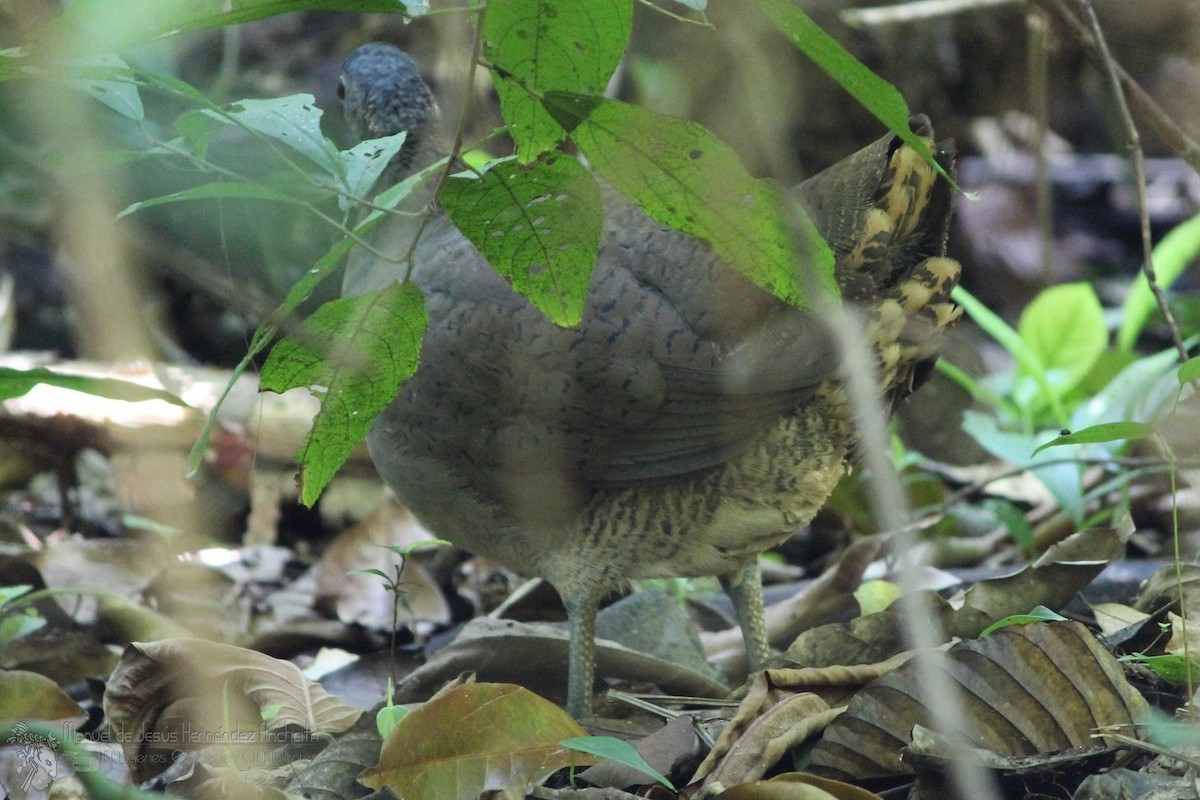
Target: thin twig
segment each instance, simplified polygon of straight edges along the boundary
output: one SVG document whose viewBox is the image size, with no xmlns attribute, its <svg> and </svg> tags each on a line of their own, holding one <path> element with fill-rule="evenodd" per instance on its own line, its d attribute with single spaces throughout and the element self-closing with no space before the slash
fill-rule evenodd
<svg viewBox="0 0 1200 800">
<path fill-rule="evenodd" d="M 445 167 L 439 175 L 428 202 L 422 211 L 422 218 L 401 261 L 407 264 L 401 282 L 408 283 L 413 269 L 415 250 L 425 229 L 433 217 L 438 204 L 441 191 L 449 177 L 459 165 L 466 127 L 470 111 L 476 74 L 481 61 L 484 24 L 488 5 L 481 2 L 476 8 L 477 15 L 471 59 L 467 77 L 464 98 L 457 124 L 454 138 Z"/>
<path fill-rule="evenodd" d="M 1065 0 L 1029 0 L 1034 4 L 1048 11 L 1062 24 L 1071 30 L 1074 36 L 1084 47 L 1085 55 L 1106 69 L 1111 68 L 1116 73 L 1132 107 L 1169 149 L 1200 173 L 1200 144 L 1190 137 L 1119 64 L 1110 60 L 1105 62 L 1089 28 L 1070 8 Z"/>
<path fill-rule="evenodd" d="M 1127 138 L 1126 145 L 1133 169 L 1141 224 L 1141 234 L 1143 249 L 1143 271 L 1160 310 L 1167 324 L 1172 342 L 1179 354 L 1181 363 L 1189 358 L 1177 325 L 1163 291 L 1156 278 L 1152 254 L 1153 247 L 1146 194 L 1146 183 L 1144 157 L 1139 133 L 1132 117 L 1116 67 L 1116 63 L 1109 50 L 1091 0 L 1076 0 L 1085 15 L 1092 36 L 1090 45 L 1095 47 L 1101 59 L 1104 73 L 1117 106 L 1118 114 Z"/>
<path fill-rule="evenodd" d="M 1054 242 L 1052 226 L 1052 195 L 1049 178 L 1046 142 L 1048 127 L 1048 55 L 1050 36 L 1049 19 L 1044 11 L 1035 7 L 1028 7 L 1027 12 L 1028 46 L 1027 51 L 1029 100 L 1036 126 L 1034 138 L 1035 180 L 1035 206 L 1038 234 L 1039 254 L 1044 280 L 1050 281 L 1053 274 L 1053 262 Z"/>
<path fill-rule="evenodd" d="M 917 554 L 918 533 L 909 525 L 911 514 L 897 474 L 891 462 L 884 412 L 874 374 L 874 355 L 864 338 L 865 324 L 851 309 L 836 305 L 823 295 L 818 295 L 823 303 L 819 316 L 836 341 L 841 359 L 843 385 L 861 443 L 864 465 L 872 474 L 871 507 L 882 529 L 896 531 L 897 551 Z M 959 701 L 960 689 L 950 682 L 948 669 L 941 663 L 946 656 L 936 649 L 947 639 L 940 623 L 932 618 L 919 619 L 907 614 L 901 616 L 904 633 L 912 648 L 918 652 L 921 695 L 935 729 L 949 737 L 956 750 L 950 756 L 950 777 L 963 797 L 997 800 L 1000 796 L 992 777 L 967 756 L 966 738 L 960 733 L 966 729 L 966 719 Z M 914 594 L 920 589 L 918 561 L 908 557 L 899 569 L 899 583 L 906 594 Z"/>
</svg>

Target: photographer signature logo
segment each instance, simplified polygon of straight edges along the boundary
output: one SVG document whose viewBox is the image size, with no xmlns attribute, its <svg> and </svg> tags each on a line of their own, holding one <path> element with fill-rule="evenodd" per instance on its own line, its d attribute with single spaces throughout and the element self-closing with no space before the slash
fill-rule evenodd
<svg viewBox="0 0 1200 800">
<path fill-rule="evenodd" d="M 10 763 L 5 774 L 0 774 L 0 799 L 12 796 L 46 796 L 49 785 L 58 775 L 58 741 L 35 732 L 21 724 L 17 724 L 7 745 L 16 748 L 17 757 L 15 767 Z"/>
</svg>

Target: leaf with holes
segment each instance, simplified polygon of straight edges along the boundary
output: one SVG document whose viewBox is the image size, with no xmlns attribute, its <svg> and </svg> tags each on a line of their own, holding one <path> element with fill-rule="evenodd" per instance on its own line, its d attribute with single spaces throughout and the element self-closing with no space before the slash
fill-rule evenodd
<svg viewBox="0 0 1200 800">
<path fill-rule="evenodd" d="M 603 210 L 600 191 L 594 179 L 578 161 L 567 156 L 551 155 L 524 167 L 509 159 L 500 160 L 478 175 L 464 173 L 447 180 L 440 197 L 451 219 L 496 269 L 558 325 L 578 324 L 600 241 Z"/>
<path fill-rule="evenodd" d="M 323 112 L 316 105 L 312 95 L 303 93 L 280 98 L 243 100 L 218 110 L 205 108 L 183 113 L 176 119 L 175 126 L 202 157 L 206 151 L 208 144 L 219 128 L 234 125 L 252 133 L 275 140 L 307 158 L 330 175 L 341 177 L 345 171 L 338 150 L 321 132 L 320 121 Z"/>
<path fill-rule="evenodd" d="M 301 331 L 277 344 L 264 364 L 260 385 L 263 391 L 283 392 L 295 387 L 309 387 L 321 398 L 321 407 L 298 455 L 301 472 L 301 500 L 310 507 L 354 448 L 365 436 L 376 416 L 396 397 L 400 384 L 415 372 L 427 320 L 421 293 L 412 285 L 396 284 L 376 292 L 336 300 L 325 304 L 306 321 Z"/>
</svg>

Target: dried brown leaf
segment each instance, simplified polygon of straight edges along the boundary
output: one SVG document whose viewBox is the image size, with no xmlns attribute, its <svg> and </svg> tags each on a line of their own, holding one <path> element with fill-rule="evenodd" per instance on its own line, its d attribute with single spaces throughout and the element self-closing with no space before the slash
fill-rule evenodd
<svg viewBox="0 0 1200 800">
<path fill-rule="evenodd" d="M 188 750 L 217 745 L 233 749 L 264 748 L 280 741 L 272 734 L 290 726 L 312 734 L 329 734 L 344 731 L 358 719 L 362 712 L 348 706 L 305 677 L 297 666 L 255 651 L 193 639 L 176 639 L 128 645 L 109 681 L 104 700 L 104 709 L 113 728 L 121 732 L 129 763 L 148 764 L 152 761 L 139 757 L 143 748 L 164 747 L 168 750 Z"/>
<path fill-rule="evenodd" d="M 770 780 L 746 783 L 731 787 L 719 796 L 724 800 L 881 800 L 879 795 L 849 784 L 804 773 L 788 773 L 774 777 Z"/>
<path fill-rule="evenodd" d="M 957 699 L 944 699 L 959 704 L 966 721 L 968 744 L 1006 756 L 1020 756 L 1092 745 L 1093 732 L 1112 725 L 1129 725 L 1139 719 L 1147 704 L 1127 682 L 1119 664 L 1082 625 L 1070 621 L 1009 626 L 983 639 L 958 643 L 948 651 L 942 664 L 962 692 Z M 916 661 L 909 662 L 857 693 L 844 715 L 831 725 L 813 754 L 813 772 L 852 781 L 908 773 L 912 770 L 901 761 L 901 752 L 911 739 L 914 725 L 929 725 Z"/>
<path fill-rule="evenodd" d="M 705 786 L 732 786 L 759 779 L 791 750 L 810 737 L 822 731 L 843 712 L 843 708 L 831 708 L 816 695 L 806 693 L 789 696 L 754 719 L 721 760 L 704 779 Z"/>
</svg>

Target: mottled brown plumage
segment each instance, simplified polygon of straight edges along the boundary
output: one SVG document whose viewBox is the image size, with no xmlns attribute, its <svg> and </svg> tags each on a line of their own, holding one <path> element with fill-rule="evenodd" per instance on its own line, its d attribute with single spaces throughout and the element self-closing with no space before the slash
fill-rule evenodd
<svg viewBox="0 0 1200 800">
<path fill-rule="evenodd" d="M 602 595 L 632 578 L 718 575 L 731 593 L 754 665 L 767 654 L 757 556 L 811 520 L 843 473 L 854 438 L 835 351 L 821 322 L 764 292 L 724 264 L 703 243 L 654 222 L 606 187 L 604 233 L 582 321 L 573 330 L 557 327 L 499 277 L 440 209 L 426 225 L 414 250 L 411 280 L 422 290 L 430 319 L 418 369 L 368 436 L 372 455 L 384 479 L 432 532 L 551 582 L 562 595 L 572 625 L 568 708 L 578 716 L 591 709 L 594 615 Z M 939 333 L 958 314 L 948 297 L 958 278 L 958 263 L 943 257 L 951 200 L 949 186 L 908 147 L 887 136 L 793 190 L 837 255 L 836 278 L 845 300 L 863 313 L 878 360 L 880 386 L 889 406 L 911 393 L 933 362 Z M 398 97 L 420 85 L 417 107 L 433 109 L 411 61 L 391 47 L 370 44 L 348 59 L 343 74 L 347 114 L 361 132 L 380 136 L 408 123 L 426 144 L 431 138 Z M 344 289 L 352 295 L 399 279 L 403 268 L 362 253 L 352 255 Z M 397 219 L 379 230 L 372 243 L 385 253 L 406 253 L 416 227 Z M 928 120 L 918 116 L 912 125 L 949 167 L 953 156 L 934 145 Z"/>
</svg>

